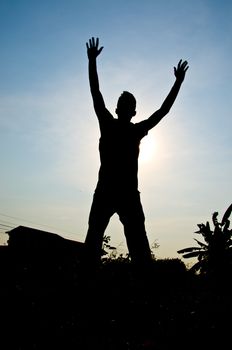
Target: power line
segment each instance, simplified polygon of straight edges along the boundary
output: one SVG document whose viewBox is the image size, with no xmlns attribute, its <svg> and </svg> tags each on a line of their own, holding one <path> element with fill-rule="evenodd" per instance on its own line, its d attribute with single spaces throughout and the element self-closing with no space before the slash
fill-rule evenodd
<svg viewBox="0 0 232 350">
<path fill-rule="evenodd" d="M 13 228 L 13 226 L 8 225 L 0 223 L 0 227 L 1 226 L 8 228 Z"/>
<path fill-rule="evenodd" d="M 0 213 L 0 216 L 2 216 L 13 219 L 14 220 L 16 220 L 22 222 L 22 221 L 27 223 L 41 227 L 45 227 L 53 230 L 59 231 L 61 230 L 57 228 L 52 226 L 41 224 L 30 221 L 26 219 L 21 218 L 9 215 L 4 213 Z M 62 230 L 63 233 L 65 234 L 65 233 L 77 236 L 79 236 L 81 235 L 73 232 L 70 232 Z M 15 226 L 10 226 L 10 228 L 14 228 Z M 9 223 L 11 224 L 13 225 L 13 223 Z"/>
</svg>

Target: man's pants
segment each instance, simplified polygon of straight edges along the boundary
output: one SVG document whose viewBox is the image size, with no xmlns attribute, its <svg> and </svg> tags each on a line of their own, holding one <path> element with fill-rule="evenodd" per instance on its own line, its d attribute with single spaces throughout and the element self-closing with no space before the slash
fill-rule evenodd
<svg viewBox="0 0 232 350">
<path fill-rule="evenodd" d="M 119 218 L 124 227 L 124 231 L 131 261 L 136 264 L 141 265 L 147 264 L 151 262 L 151 252 L 145 229 L 145 219 L 140 199 L 140 194 L 138 190 L 131 193 L 113 193 L 97 189 L 94 194 L 89 217 L 89 226 L 85 241 L 85 246 L 87 255 L 87 259 L 89 259 L 89 263 L 96 263 L 100 262 L 102 250 L 102 245 L 104 233 L 110 220 L 111 216 L 115 213 L 119 214 Z"/>
</svg>

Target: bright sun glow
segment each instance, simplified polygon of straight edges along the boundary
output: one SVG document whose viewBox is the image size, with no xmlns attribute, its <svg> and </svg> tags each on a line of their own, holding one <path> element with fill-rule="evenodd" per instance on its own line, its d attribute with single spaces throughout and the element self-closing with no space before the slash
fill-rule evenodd
<svg viewBox="0 0 232 350">
<path fill-rule="evenodd" d="M 142 139 L 140 146 L 140 149 L 139 162 L 145 163 L 143 162 L 149 162 L 152 158 L 154 155 L 156 149 L 156 145 L 155 142 L 154 137 L 144 137 L 146 138 Z"/>
</svg>

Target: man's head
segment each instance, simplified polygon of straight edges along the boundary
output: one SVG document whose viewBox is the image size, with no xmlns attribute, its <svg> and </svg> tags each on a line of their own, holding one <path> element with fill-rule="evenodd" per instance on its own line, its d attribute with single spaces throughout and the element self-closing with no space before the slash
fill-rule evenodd
<svg viewBox="0 0 232 350">
<path fill-rule="evenodd" d="M 117 103 L 117 107 L 115 111 L 118 116 L 118 120 L 119 119 L 126 121 L 126 120 L 130 121 L 133 116 L 135 116 L 136 112 L 136 100 L 134 96 L 130 93 L 126 91 L 124 91 L 119 98 Z"/>
</svg>

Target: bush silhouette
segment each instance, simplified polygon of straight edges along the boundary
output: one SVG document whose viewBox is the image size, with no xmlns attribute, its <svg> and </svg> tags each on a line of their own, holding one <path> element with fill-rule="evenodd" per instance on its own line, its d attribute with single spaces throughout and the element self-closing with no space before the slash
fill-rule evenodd
<svg viewBox="0 0 232 350">
<path fill-rule="evenodd" d="M 197 239 L 195 239 L 199 246 L 197 247 L 191 247 L 182 249 L 177 252 L 180 254 L 182 254 L 183 258 L 191 258 L 195 257 L 199 260 L 191 268 L 192 271 L 197 272 L 203 275 L 216 275 L 226 273 L 232 270 L 232 230 L 229 229 L 230 223 L 229 218 L 232 211 L 232 204 L 227 208 L 220 223 L 218 220 L 218 212 L 214 212 L 212 216 L 212 221 L 214 226 L 214 230 L 211 230 L 209 222 L 198 224 L 199 230 L 194 233 L 202 234 L 205 244 Z"/>
</svg>

